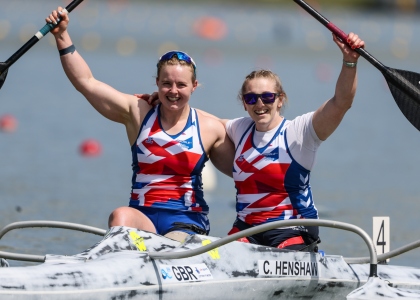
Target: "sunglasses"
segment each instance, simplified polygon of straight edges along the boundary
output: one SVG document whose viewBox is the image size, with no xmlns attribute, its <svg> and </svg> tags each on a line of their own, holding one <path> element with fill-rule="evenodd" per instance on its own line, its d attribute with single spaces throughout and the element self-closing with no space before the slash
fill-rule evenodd
<svg viewBox="0 0 420 300">
<path fill-rule="evenodd" d="M 279 93 L 274 93 L 266 92 L 261 94 L 251 93 L 243 94 L 243 99 L 245 103 L 249 105 L 253 105 L 257 103 L 259 98 L 261 99 L 264 104 L 269 104 L 274 103 L 276 98 L 281 94 Z"/>
<path fill-rule="evenodd" d="M 187 53 L 180 51 L 169 51 L 161 56 L 159 59 L 158 63 L 162 61 L 167 61 L 171 59 L 171 58 L 175 56 L 179 59 L 178 60 L 187 62 L 188 64 L 192 64 L 194 70 L 194 74 L 195 76 L 196 69 L 196 65 L 194 61 Z"/>
</svg>

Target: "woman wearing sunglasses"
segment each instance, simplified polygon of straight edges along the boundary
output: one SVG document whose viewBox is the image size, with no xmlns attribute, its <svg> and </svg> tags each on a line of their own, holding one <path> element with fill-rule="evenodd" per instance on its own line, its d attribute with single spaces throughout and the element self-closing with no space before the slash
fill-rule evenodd
<svg viewBox="0 0 420 300">
<path fill-rule="evenodd" d="M 124 124 L 131 147 L 133 165 L 132 188 L 129 206 L 116 208 L 109 217 L 109 226 L 126 226 L 170 236 L 181 241 L 187 234 L 193 233 L 208 234 L 210 228 L 207 216 L 209 209 L 203 196 L 201 173 L 205 163 L 210 158 L 217 169 L 232 177 L 233 145 L 227 136 L 223 124 L 213 117 L 205 115 L 189 106 L 189 99 L 197 86 L 195 62 L 185 53 L 178 51 L 171 51 L 162 56 L 158 61 L 156 83 L 161 104 L 154 107 L 133 95 L 123 93 L 94 78 L 88 65 L 76 50 L 67 31 L 69 16 L 65 13 L 60 13 L 63 7 L 59 7 L 47 17 L 46 22 L 56 23 L 59 17 L 62 21 L 51 32 L 55 38 L 62 65 L 67 76 L 76 89 L 83 94 L 93 107 L 106 118 Z"/>
<path fill-rule="evenodd" d="M 343 54 L 343 65 L 337 81 L 334 96 L 315 111 L 299 116 L 292 120 L 286 120 L 280 113 L 287 101 L 287 97 L 278 75 L 266 70 L 254 71 L 246 77 L 239 94 L 242 103 L 249 116 L 232 120 L 223 120 L 228 134 L 236 146 L 233 177 L 237 191 L 236 207 L 237 217 L 229 234 L 274 221 L 299 218 L 318 219 L 318 212 L 313 201 L 310 183 L 310 172 L 314 164 L 316 153 L 320 144 L 330 136 L 339 125 L 347 110 L 351 107 L 356 90 L 357 83 L 356 66 L 359 55 L 354 49 L 364 47 L 364 43 L 357 35 L 350 33 L 346 44 L 333 36 L 334 41 Z M 314 251 L 318 242 L 318 226 L 299 227 L 295 227 L 270 230 L 242 239 L 243 241 L 285 249 L 307 251 Z"/>
</svg>

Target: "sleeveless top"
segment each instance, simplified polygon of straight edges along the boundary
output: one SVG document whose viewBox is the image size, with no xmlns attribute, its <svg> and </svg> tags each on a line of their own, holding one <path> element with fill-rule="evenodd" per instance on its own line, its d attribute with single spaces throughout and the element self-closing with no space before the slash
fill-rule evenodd
<svg viewBox="0 0 420 300">
<path fill-rule="evenodd" d="M 132 180 L 132 188 L 130 202 L 130 206 L 143 206 L 182 211 L 192 211 L 207 214 L 209 210 L 208 206 L 203 197 L 202 180 L 202 170 L 208 158 L 201 141 L 197 112 L 191 108 L 187 122 L 183 130 L 175 135 L 169 135 L 163 130 L 160 121 L 159 105 L 149 111 L 142 124 L 136 143 L 131 147 L 132 153 L 132 167 L 133 171 Z"/>
<path fill-rule="evenodd" d="M 255 125 L 253 121 L 246 129 L 236 146 L 233 176 L 237 193 L 236 211 L 239 219 L 251 225 L 256 225 L 281 220 L 303 218 L 318 219 L 318 213 L 313 201 L 311 189 L 309 182 L 310 171 L 303 167 L 293 158 L 288 145 L 286 130 L 291 121 L 283 120 L 278 127 L 265 134 L 272 134 L 268 138 L 269 142 L 258 147 L 254 143 Z"/>
</svg>

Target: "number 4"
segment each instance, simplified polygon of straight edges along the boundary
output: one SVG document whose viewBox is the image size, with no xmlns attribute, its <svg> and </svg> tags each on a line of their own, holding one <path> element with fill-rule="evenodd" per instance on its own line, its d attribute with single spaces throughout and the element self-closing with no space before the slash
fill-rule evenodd
<svg viewBox="0 0 420 300">
<path fill-rule="evenodd" d="M 390 224 L 389 217 L 373 217 L 373 240 L 376 241 L 375 246 L 377 253 L 378 254 L 382 254 L 390 251 Z M 387 263 L 389 260 L 388 258 Z"/>
</svg>

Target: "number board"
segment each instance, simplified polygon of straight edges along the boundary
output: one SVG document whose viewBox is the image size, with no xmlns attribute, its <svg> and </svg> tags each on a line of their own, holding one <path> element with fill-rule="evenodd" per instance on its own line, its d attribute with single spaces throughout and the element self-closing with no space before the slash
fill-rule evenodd
<svg viewBox="0 0 420 300">
<path fill-rule="evenodd" d="M 389 252 L 390 250 L 390 221 L 389 217 L 373 217 L 373 233 L 372 238 L 378 255 Z M 385 261 L 389 262 L 389 258 Z"/>
</svg>

